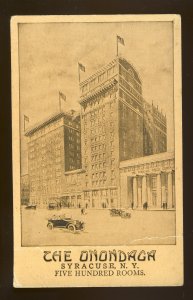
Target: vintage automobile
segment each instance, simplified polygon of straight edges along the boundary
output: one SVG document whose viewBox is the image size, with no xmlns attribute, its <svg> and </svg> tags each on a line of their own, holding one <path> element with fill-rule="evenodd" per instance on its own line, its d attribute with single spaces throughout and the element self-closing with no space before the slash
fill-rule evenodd
<svg viewBox="0 0 193 300">
<path fill-rule="evenodd" d="M 65 228 L 72 232 L 80 231 L 84 230 L 85 225 L 84 222 L 77 220 L 75 220 L 71 218 L 63 216 L 55 216 L 55 215 L 51 217 L 53 218 L 48 219 L 48 223 L 47 225 L 48 229 L 52 230 L 54 228 Z"/>
<path fill-rule="evenodd" d="M 36 205 L 30 204 L 26 206 L 25 209 L 29 210 L 32 209 L 36 210 Z"/>
<path fill-rule="evenodd" d="M 121 210 L 120 216 L 123 218 L 131 218 L 131 213 L 128 212 L 124 210 Z"/>
<path fill-rule="evenodd" d="M 117 209 L 113 208 L 111 209 L 110 210 L 110 215 L 113 216 L 120 216 L 120 209 Z"/>
<path fill-rule="evenodd" d="M 114 209 L 110 209 L 110 215 L 113 216 L 119 216 L 123 218 L 129 218 L 131 217 L 131 213 L 130 213 L 126 211 L 121 209 L 117 209 L 113 208 Z"/>
</svg>

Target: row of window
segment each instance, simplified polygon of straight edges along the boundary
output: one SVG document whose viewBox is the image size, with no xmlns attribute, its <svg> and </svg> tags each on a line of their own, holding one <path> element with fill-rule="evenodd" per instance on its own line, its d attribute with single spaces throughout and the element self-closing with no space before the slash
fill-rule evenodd
<svg viewBox="0 0 193 300">
<path fill-rule="evenodd" d="M 115 100 L 114 100 L 100 106 L 99 108 L 95 109 L 88 113 L 83 116 L 85 122 L 88 121 L 92 120 L 93 118 L 97 117 L 97 118 L 102 116 L 108 111 L 109 113 L 109 109 L 112 109 L 115 105 Z"/>
<path fill-rule="evenodd" d="M 33 134 L 33 137 L 39 137 L 46 133 L 47 133 L 51 130 L 56 129 L 60 123 L 61 120 L 60 120 L 50 123 L 41 129 L 37 131 Z"/>
<path fill-rule="evenodd" d="M 102 186 L 106 184 L 106 180 L 105 179 L 103 180 L 95 180 L 97 181 L 93 180 L 92 182 L 92 186 L 94 187 L 98 186 Z"/>
<path fill-rule="evenodd" d="M 119 96 L 124 100 L 130 105 L 136 109 L 137 110 L 141 112 L 142 113 L 143 111 L 142 106 L 134 100 L 126 93 L 122 90 L 120 88 L 119 92 Z"/>
<path fill-rule="evenodd" d="M 80 137 L 80 131 L 78 131 L 68 127 L 67 129 L 69 134 L 72 134 L 78 136 L 76 137 Z"/>
<path fill-rule="evenodd" d="M 98 76 L 93 79 L 88 83 L 86 83 L 83 87 L 82 85 L 81 92 L 84 93 L 85 93 L 92 89 L 98 84 L 110 78 L 115 72 L 115 66 L 112 66 L 111 68 L 106 71 L 105 71 Z"/>
<path fill-rule="evenodd" d="M 105 178 L 106 180 L 106 175 L 107 177 L 106 172 L 107 171 L 104 171 L 100 172 L 92 173 L 92 179 Z M 111 177 L 114 178 L 115 176 L 115 170 L 113 170 L 115 169 L 111 170 Z"/>
<path fill-rule="evenodd" d="M 137 100 L 142 101 L 143 101 L 143 100 L 142 96 L 133 89 L 123 78 L 120 78 L 120 84 L 134 96 Z"/>
<path fill-rule="evenodd" d="M 106 162 L 104 161 L 96 164 L 92 164 L 92 168 L 91 166 L 92 170 L 101 170 L 105 168 L 106 168 Z M 97 161 L 97 159 L 93 158 L 92 162 L 95 161 Z"/>
<path fill-rule="evenodd" d="M 75 145 L 73 142 L 69 142 L 68 145 L 70 150 L 75 150 L 80 151 L 81 147 L 80 144 Z"/>
<path fill-rule="evenodd" d="M 65 125 L 67 125 L 73 127 L 77 129 L 80 129 L 80 123 L 74 122 L 70 120 L 65 120 Z M 70 129 L 73 130 L 75 129 Z"/>
<path fill-rule="evenodd" d="M 106 167 L 106 161 L 102 161 L 104 162 L 92 163 L 91 168 L 92 170 L 96 170 L 96 171 L 105 169 Z M 111 167 L 114 167 L 115 165 L 115 160 L 113 157 L 110 162 Z M 93 158 L 93 162 L 95 159 L 96 158 Z"/>
<path fill-rule="evenodd" d="M 106 172 L 105 171 L 101 171 L 103 172 L 92 173 L 92 179 L 100 179 L 98 178 L 106 179 Z"/>
<path fill-rule="evenodd" d="M 82 175 L 83 174 L 69 174 L 71 175 L 67 175 L 66 178 L 66 183 L 71 184 L 79 184 L 81 183 Z"/>
<path fill-rule="evenodd" d="M 159 109 L 154 106 L 153 107 L 153 113 L 164 122 L 166 122 L 166 117 L 159 111 L 157 110 Z"/>
<path fill-rule="evenodd" d="M 30 144 L 32 143 L 33 145 L 33 142 L 38 143 L 44 143 L 47 139 L 48 141 L 48 137 L 46 137 L 43 135 L 47 133 L 49 135 L 49 139 L 51 137 L 60 137 L 61 133 L 59 129 L 55 130 L 54 130 L 58 125 L 55 123 L 50 123 L 50 124 L 39 130 L 35 132 L 34 132 L 32 136 L 30 136 L 30 140 L 31 140 Z M 39 138 L 39 139 L 34 141 L 34 138 Z M 59 120 L 58 122 L 60 122 Z"/>
<path fill-rule="evenodd" d="M 69 135 L 68 138 L 69 141 L 76 142 L 78 144 L 80 144 L 80 138 L 78 137 L 77 139 L 77 137 L 73 135 Z"/>
<path fill-rule="evenodd" d="M 141 93 L 142 93 L 142 91 L 141 87 L 136 81 L 133 77 L 133 72 L 130 68 L 128 71 L 124 69 L 120 64 L 119 66 L 119 73 L 127 82 L 131 83 L 134 88 Z"/>
<path fill-rule="evenodd" d="M 154 117 L 154 124 L 164 132 L 166 133 L 167 129 L 166 130 L 166 126 L 164 126 L 161 122 L 157 121 Z"/>
<path fill-rule="evenodd" d="M 110 196 L 115 197 L 117 196 L 117 190 L 115 189 L 110 189 L 110 191 L 108 189 L 103 189 L 105 190 L 100 190 L 88 191 L 84 192 L 85 199 L 86 198 L 90 198 L 92 196 L 104 196 L 108 197 L 109 193 L 110 192 Z"/>
<path fill-rule="evenodd" d="M 116 94 L 117 90 L 112 89 L 108 91 L 97 97 L 96 95 L 94 99 L 94 100 L 83 104 L 83 107 L 85 115 L 81 115 L 83 120 L 85 118 L 83 117 L 89 114 L 94 110 L 101 109 L 101 107 L 105 107 L 109 102 L 109 101 L 113 102 L 111 101 L 115 102 L 116 98 Z"/>
</svg>

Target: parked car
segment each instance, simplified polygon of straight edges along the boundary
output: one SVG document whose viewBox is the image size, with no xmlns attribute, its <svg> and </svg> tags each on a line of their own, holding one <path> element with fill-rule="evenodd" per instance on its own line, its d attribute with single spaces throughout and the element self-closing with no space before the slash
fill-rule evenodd
<svg viewBox="0 0 193 300">
<path fill-rule="evenodd" d="M 27 209 L 32 209 L 36 210 L 36 205 L 34 205 L 30 204 L 32 205 L 28 205 L 24 208 Z"/>
<path fill-rule="evenodd" d="M 65 228 L 72 232 L 79 231 L 85 230 L 84 229 L 85 225 L 84 222 L 77 220 L 75 220 L 71 218 L 63 216 L 55 216 L 55 214 L 52 218 L 48 219 L 48 223 L 47 226 L 51 231 L 54 228 Z"/>
<path fill-rule="evenodd" d="M 110 215 L 113 216 L 120 216 L 120 211 L 122 210 L 118 209 L 112 208 L 114 209 L 110 209 Z"/>
<path fill-rule="evenodd" d="M 131 217 L 131 213 L 128 212 L 124 210 L 120 209 L 116 209 L 112 208 L 114 209 L 110 209 L 110 215 L 113 216 L 119 216 L 123 218 L 130 218 Z"/>
<path fill-rule="evenodd" d="M 56 209 L 60 209 L 60 205 L 59 207 L 58 203 L 54 202 L 52 202 L 48 204 L 48 209 L 51 210 Z"/>
<path fill-rule="evenodd" d="M 131 218 L 131 213 L 128 212 L 124 210 L 121 210 L 120 216 L 123 218 Z"/>
</svg>

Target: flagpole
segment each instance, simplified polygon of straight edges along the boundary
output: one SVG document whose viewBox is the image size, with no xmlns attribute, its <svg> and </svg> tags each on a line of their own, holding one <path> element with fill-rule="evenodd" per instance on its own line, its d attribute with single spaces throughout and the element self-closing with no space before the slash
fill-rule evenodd
<svg viewBox="0 0 193 300">
<path fill-rule="evenodd" d="M 25 131 L 25 114 L 24 116 L 24 133 Z"/>
<path fill-rule="evenodd" d="M 60 92 L 59 93 L 59 110 L 61 113 L 61 105 Z"/>
<path fill-rule="evenodd" d="M 80 82 L 80 67 L 78 62 L 78 74 L 79 84 Z"/>
<path fill-rule="evenodd" d="M 118 55 L 118 36 L 116 37 L 117 41 L 117 57 Z"/>
</svg>

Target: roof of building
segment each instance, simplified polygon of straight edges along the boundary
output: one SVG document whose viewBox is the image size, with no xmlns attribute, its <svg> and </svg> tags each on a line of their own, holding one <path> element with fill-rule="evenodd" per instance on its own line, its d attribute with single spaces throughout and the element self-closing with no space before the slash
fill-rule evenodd
<svg viewBox="0 0 193 300">
<path fill-rule="evenodd" d="M 162 152 L 164 153 L 152 154 L 154 155 L 145 156 L 128 160 L 122 161 L 120 163 L 120 168 L 124 168 L 129 166 L 140 165 L 147 163 L 156 162 L 165 160 L 170 159 L 174 159 L 174 152 Z"/>
<path fill-rule="evenodd" d="M 91 80 L 98 76 L 102 73 L 109 69 L 111 67 L 116 63 L 117 59 L 116 57 L 115 59 L 114 59 L 110 62 L 97 70 L 97 71 L 81 82 L 80 81 L 80 86 L 82 86 Z"/>
<path fill-rule="evenodd" d="M 47 125 L 65 116 L 73 118 L 76 117 L 75 118 L 79 116 L 79 113 L 75 116 L 74 111 L 75 113 L 74 109 L 72 113 L 68 112 L 63 112 L 65 111 L 55 113 L 51 115 L 42 121 L 37 123 L 31 127 L 26 130 L 25 135 L 25 136 L 29 136 L 33 134 L 35 132 L 41 129 Z"/>
<path fill-rule="evenodd" d="M 133 72 L 134 77 L 138 82 L 139 83 L 141 84 L 141 80 L 139 75 L 134 66 L 124 58 L 123 57 L 119 57 L 119 59 L 122 63 L 123 64 L 125 69 L 127 70 L 131 69 Z"/>
<path fill-rule="evenodd" d="M 121 56 L 120 55 L 114 59 L 110 62 L 97 70 L 96 72 L 91 75 L 86 79 L 84 81 L 80 82 L 80 87 L 87 83 L 91 80 L 98 76 L 102 73 L 104 72 L 114 65 L 117 61 L 119 59 L 123 65 L 126 70 L 131 69 L 133 71 L 134 77 L 138 83 L 142 83 L 139 75 L 134 66 L 127 60 Z"/>
<path fill-rule="evenodd" d="M 98 86 L 90 92 L 89 91 L 88 95 L 81 96 L 81 99 L 79 101 L 80 104 L 85 103 L 89 101 L 93 98 L 102 93 L 104 93 L 111 88 L 117 83 L 117 80 L 114 78 L 112 79 L 107 82 L 103 83 L 99 86 Z"/>
</svg>

